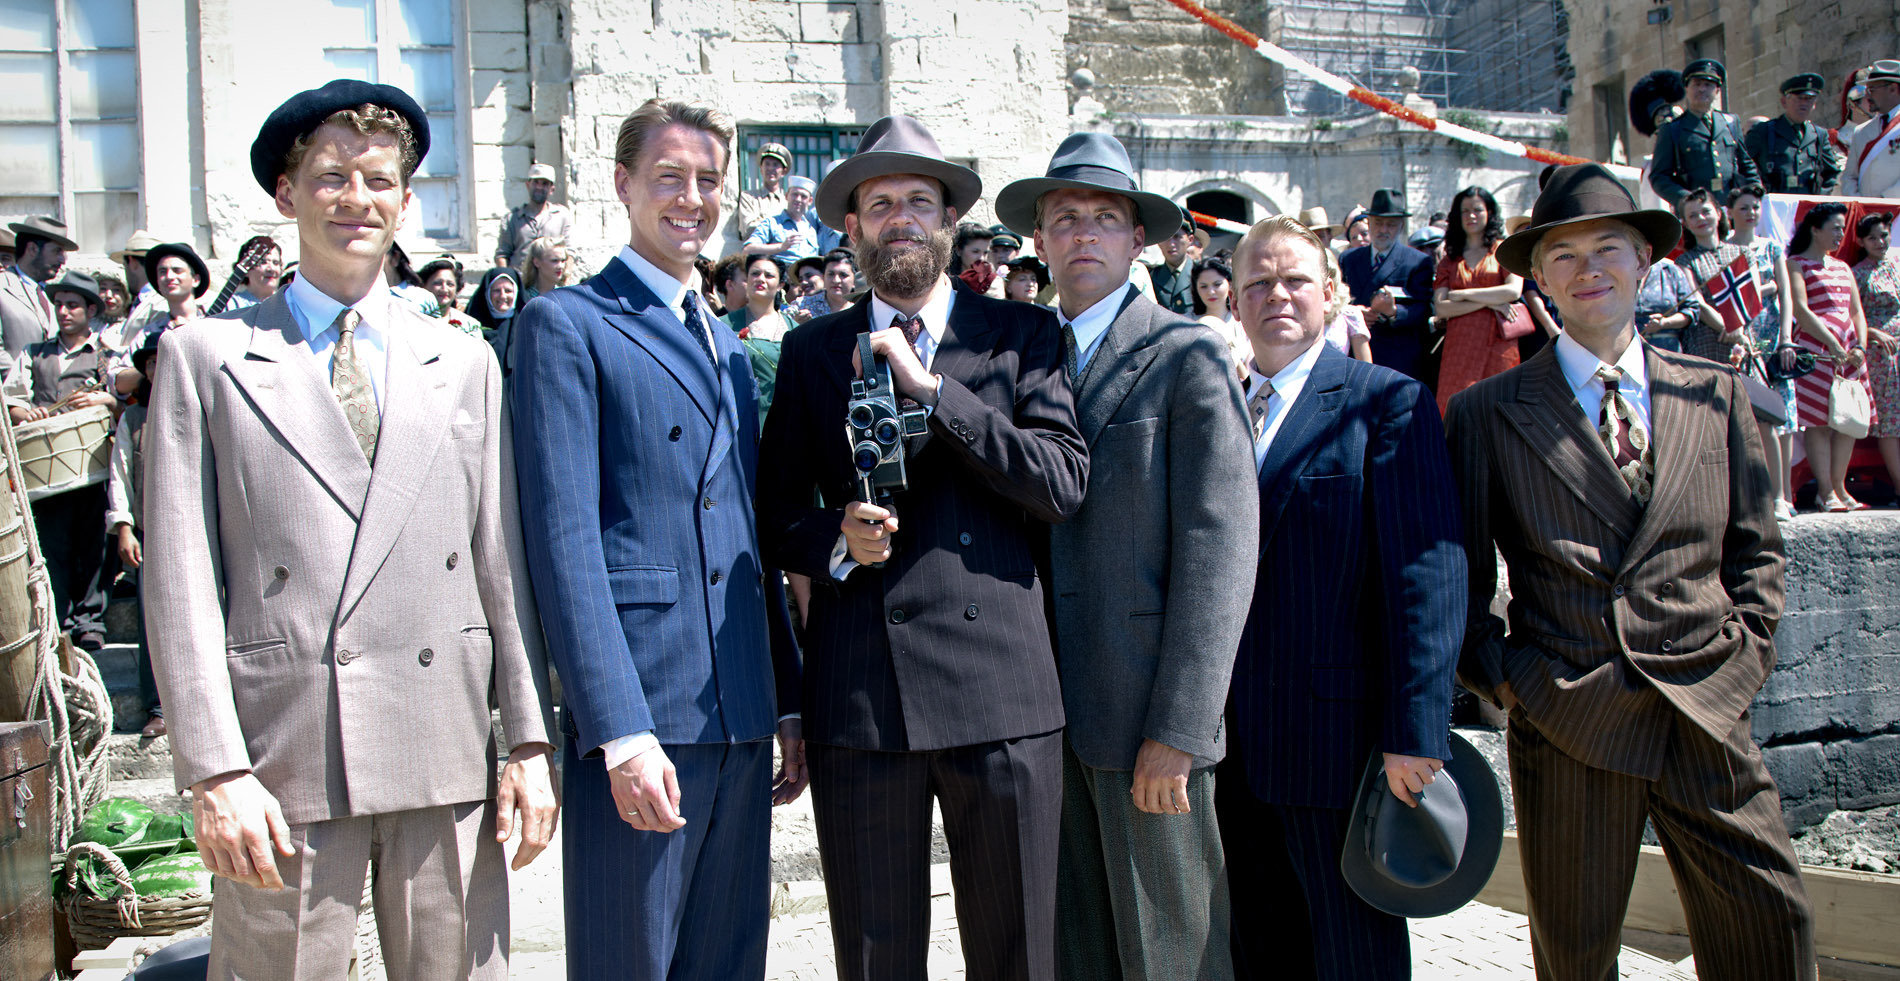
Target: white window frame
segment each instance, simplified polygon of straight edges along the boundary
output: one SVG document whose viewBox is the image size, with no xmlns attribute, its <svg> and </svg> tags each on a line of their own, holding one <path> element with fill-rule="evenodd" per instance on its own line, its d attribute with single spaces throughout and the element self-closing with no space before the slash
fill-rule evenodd
<svg viewBox="0 0 1900 981">
<path fill-rule="evenodd" d="M 472 89 L 467 10 L 467 0 L 450 0 L 450 45 L 416 46 L 424 50 L 449 50 L 452 54 L 455 130 L 461 137 L 455 146 L 432 145 L 430 154 L 453 153 L 457 158 L 457 173 L 454 178 L 459 206 L 455 210 L 458 227 L 447 237 L 431 236 L 414 225 L 413 242 L 418 245 L 445 251 L 469 251 L 476 241 L 472 139 Z M 390 25 L 401 23 L 401 0 L 374 0 L 377 36 L 366 40 L 374 52 L 377 80 L 385 82 L 399 76 L 402 46 L 392 39 L 393 31 Z M 325 45 L 322 51 L 338 50 Z"/>
</svg>

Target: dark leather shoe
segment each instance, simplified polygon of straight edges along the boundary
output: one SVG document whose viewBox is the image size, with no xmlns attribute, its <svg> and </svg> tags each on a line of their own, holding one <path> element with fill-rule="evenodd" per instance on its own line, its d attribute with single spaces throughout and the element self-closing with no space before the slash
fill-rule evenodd
<svg viewBox="0 0 1900 981">
<path fill-rule="evenodd" d="M 165 719 L 158 715 L 152 715 L 141 730 L 141 737 L 148 739 L 154 739 L 167 734 L 168 730 Z"/>
<path fill-rule="evenodd" d="M 102 633 L 86 632 L 78 635 L 75 639 L 76 646 L 91 653 L 96 653 L 102 650 L 105 645 L 105 637 Z"/>
</svg>

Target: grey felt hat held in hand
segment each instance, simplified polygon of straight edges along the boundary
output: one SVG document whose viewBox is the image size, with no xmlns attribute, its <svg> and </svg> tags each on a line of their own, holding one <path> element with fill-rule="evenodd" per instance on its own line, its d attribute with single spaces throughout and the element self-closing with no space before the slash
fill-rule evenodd
<svg viewBox="0 0 1900 981">
<path fill-rule="evenodd" d="M 1503 803 L 1496 777 L 1482 755 L 1455 731 L 1449 735 L 1452 757 L 1417 797 L 1418 807 L 1409 807 L 1395 797 L 1388 786 L 1381 752 L 1372 753 L 1355 799 L 1340 860 L 1343 877 L 1359 897 L 1373 907 L 1393 915 L 1420 918 L 1444 915 L 1470 902 L 1489 881 L 1502 847 Z"/>
</svg>

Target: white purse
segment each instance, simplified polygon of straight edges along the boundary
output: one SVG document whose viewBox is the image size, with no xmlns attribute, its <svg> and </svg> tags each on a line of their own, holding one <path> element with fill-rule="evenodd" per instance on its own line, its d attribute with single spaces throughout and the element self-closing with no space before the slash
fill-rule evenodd
<svg viewBox="0 0 1900 981">
<path fill-rule="evenodd" d="M 1872 417 L 1872 405 L 1866 386 L 1857 379 L 1846 378 L 1836 374 L 1831 383 L 1829 403 L 1829 428 L 1855 439 L 1864 438 L 1869 434 Z"/>
</svg>

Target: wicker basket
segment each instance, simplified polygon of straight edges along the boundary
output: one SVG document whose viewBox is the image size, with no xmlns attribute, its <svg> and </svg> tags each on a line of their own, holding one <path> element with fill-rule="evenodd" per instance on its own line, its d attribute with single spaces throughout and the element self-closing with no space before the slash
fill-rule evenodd
<svg viewBox="0 0 1900 981">
<path fill-rule="evenodd" d="M 67 893 L 66 911 L 71 937 L 79 950 L 103 949 L 117 938 L 127 936 L 166 936 L 196 927 L 210 918 L 213 898 L 209 892 L 189 894 L 183 897 L 137 897 L 129 871 L 116 854 L 97 843 L 82 842 L 73 845 L 67 855 L 64 875 Z M 83 894 L 77 887 L 78 856 L 92 854 L 115 878 L 123 894 L 117 899 L 103 899 Z"/>
</svg>

